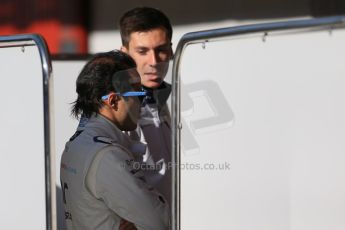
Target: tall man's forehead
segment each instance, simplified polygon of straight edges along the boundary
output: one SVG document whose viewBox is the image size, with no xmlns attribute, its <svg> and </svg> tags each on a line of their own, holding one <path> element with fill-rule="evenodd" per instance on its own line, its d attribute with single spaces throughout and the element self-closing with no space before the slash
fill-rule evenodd
<svg viewBox="0 0 345 230">
<path fill-rule="evenodd" d="M 129 36 L 129 44 L 134 41 L 139 44 L 144 42 L 143 38 L 144 39 L 156 39 L 159 44 L 156 45 L 170 45 L 171 43 L 171 41 L 169 37 L 168 36 L 166 29 L 163 27 L 156 27 L 158 28 L 154 28 L 147 30 L 143 30 L 131 32 Z M 159 43 L 158 41 L 159 39 Z"/>
</svg>

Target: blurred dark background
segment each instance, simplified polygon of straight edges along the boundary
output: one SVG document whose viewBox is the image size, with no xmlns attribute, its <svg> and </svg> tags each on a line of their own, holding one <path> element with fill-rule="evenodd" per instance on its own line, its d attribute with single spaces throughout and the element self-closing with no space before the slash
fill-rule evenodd
<svg viewBox="0 0 345 230">
<path fill-rule="evenodd" d="M 94 31 L 112 31 L 117 29 L 117 22 L 122 14 L 126 11 L 137 6 L 150 6 L 163 10 L 169 17 L 173 25 L 183 25 L 206 22 L 213 22 L 223 20 L 248 20 L 280 18 L 311 16 L 315 17 L 345 14 L 345 0 L 215 0 L 211 1 L 199 0 L 176 0 L 172 1 L 150 0 L 134 0 L 126 2 L 117 0 L 0 0 L 0 35 L 6 35 L 28 33 L 38 33 L 44 36 L 48 43 L 51 54 L 69 53 L 76 54 L 84 54 L 88 52 L 88 35 Z"/>
</svg>

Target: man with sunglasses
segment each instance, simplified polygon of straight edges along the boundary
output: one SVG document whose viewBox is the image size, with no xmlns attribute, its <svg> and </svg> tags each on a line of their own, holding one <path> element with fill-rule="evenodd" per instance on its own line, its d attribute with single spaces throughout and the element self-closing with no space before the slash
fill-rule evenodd
<svg viewBox="0 0 345 230">
<path fill-rule="evenodd" d="M 139 7 L 128 11 L 121 17 L 119 25 L 121 34 L 122 44 L 121 50 L 129 54 L 135 60 L 141 79 L 142 88 L 147 94 L 142 105 L 138 126 L 135 132 L 130 132 L 130 137 L 134 140 L 139 140 L 147 144 L 148 148 L 144 156 L 144 161 L 145 177 L 150 184 L 163 194 L 170 205 L 171 203 L 171 170 L 169 170 L 171 159 L 171 143 L 170 114 L 166 103 L 171 91 L 171 85 L 163 81 L 168 69 L 169 62 L 173 55 L 171 39 L 172 39 L 172 27 L 168 18 L 164 13 L 156 9 L 148 7 Z"/>
<path fill-rule="evenodd" d="M 85 230 L 98 229 L 153 229 L 160 230 L 169 228 L 169 208 L 161 194 L 145 182 L 143 173 L 137 165 L 146 147 L 139 142 L 135 143 L 122 131 L 133 131 L 136 127 L 140 109 L 140 99 L 147 93 L 140 91 L 140 77 L 135 69 L 136 65 L 133 59 L 126 54 L 119 51 L 110 52 L 97 54 L 85 65 L 78 77 L 76 89 L 78 96 L 71 113 L 77 117 L 81 115 L 88 120 L 85 124 L 81 122 L 76 132 L 66 144 L 61 161 L 60 177 L 64 203 L 66 224 L 68 230 L 81 229 Z"/>
</svg>

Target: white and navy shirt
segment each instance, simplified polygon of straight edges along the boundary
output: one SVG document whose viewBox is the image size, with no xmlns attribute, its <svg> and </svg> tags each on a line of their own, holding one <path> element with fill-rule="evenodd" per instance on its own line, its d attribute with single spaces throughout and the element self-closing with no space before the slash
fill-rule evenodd
<svg viewBox="0 0 345 230">
<path fill-rule="evenodd" d="M 170 207 L 171 201 L 171 192 L 172 188 L 171 183 L 171 117 L 166 103 L 171 91 L 171 85 L 163 81 L 162 86 L 157 89 L 145 89 L 149 97 L 145 98 L 142 106 L 137 128 L 136 130 L 128 133 L 131 139 L 135 141 L 140 141 L 148 146 L 143 157 L 143 162 L 148 166 L 144 168 L 144 174 L 147 182 L 158 190 L 167 199 Z"/>
</svg>

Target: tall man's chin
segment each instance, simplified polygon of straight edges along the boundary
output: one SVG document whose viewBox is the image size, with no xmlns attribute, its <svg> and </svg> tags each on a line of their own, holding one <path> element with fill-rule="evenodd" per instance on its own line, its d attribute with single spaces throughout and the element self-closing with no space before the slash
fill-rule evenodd
<svg viewBox="0 0 345 230">
<path fill-rule="evenodd" d="M 144 86 L 148 88 L 155 89 L 159 87 L 162 83 L 164 81 L 147 81 L 147 83 L 146 81 L 144 85 L 143 83 Z"/>
</svg>

